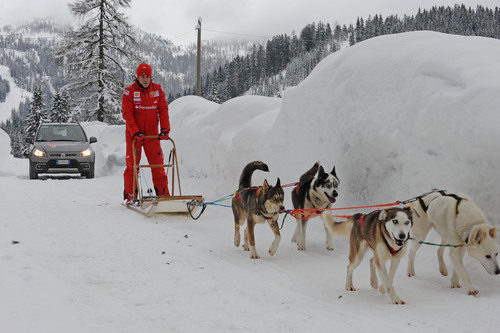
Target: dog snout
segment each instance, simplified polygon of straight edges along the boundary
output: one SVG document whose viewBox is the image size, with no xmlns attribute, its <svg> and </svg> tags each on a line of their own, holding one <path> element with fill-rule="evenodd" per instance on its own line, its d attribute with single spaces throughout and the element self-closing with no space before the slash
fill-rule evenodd
<svg viewBox="0 0 500 333">
<path fill-rule="evenodd" d="M 284 205 L 280 205 L 280 211 L 284 211 L 285 209 Z"/>
<path fill-rule="evenodd" d="M 498 266 L 495 271 L 495 275 L 496 275 L 500 274 L 500 269 Z"/>
<path fill-rule="evenodd" d="M 338 192 L 335 190 L 333 190 L 332 195 L 333 197 L 337 197 L 338 196 Z"/>
<path fill-rule="evenodd" d="M 406 234 L 402 232 L 399 234 L 399 239 L 401 240 L 405 240 L 406 238 Z"/>
</svg>

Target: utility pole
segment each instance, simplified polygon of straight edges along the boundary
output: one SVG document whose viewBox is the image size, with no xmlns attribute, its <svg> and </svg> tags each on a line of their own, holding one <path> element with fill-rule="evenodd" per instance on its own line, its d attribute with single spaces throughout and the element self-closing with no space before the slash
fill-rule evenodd
<svg viewBox="0 0 500 333">
<path fill-rule="evenodd" d="M 201 24 L 202 20 L 200 16 L 198 19 L 198 24 L 196 28 L 198 30 L 197 47 L 197 90 L 196 94 L 201 97 Z"/>
</svg>

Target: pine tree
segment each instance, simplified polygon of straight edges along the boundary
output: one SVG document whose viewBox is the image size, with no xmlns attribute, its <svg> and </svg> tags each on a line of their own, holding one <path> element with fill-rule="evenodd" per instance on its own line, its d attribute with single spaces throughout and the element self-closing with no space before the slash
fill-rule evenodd
<svg viewBox="0 0 500 333">
<path fill-rule="evenodd" d="M 33 93 L 33 97 L 30 104 L 29 113 L 25 123 L 23 133 L 25 138 L 33 138 L 40 124 L 47 121 L 47 111 L 44 107 L 42 96 L 42 92 L 40 86 L 36 86 Z M 24 140 L 21 139 L 21 143 L 24 147 L 22 154 L 23 156 L 27 156 L 27 145 L 24 145 Z"/>
<path fill-rule="evenodd" d="M 90 120 L 107 121 L 114 124 L 119 118 L 119 109 L 121 94 L 123 88 L 125 75 L 124 68 L 120 63 L 137 60 L 130 52 L 130 46 L 135 43 L 130 26 L 127 22 L 125 16 L 117 10 L 122 7 L 129 7 L 131 0 L 78 0 L 68 6 L 74 16 L 86 20 L 78 30 L 70 29 L 66 35 L 62 44 L 56 53 L 56 58 L 68 69 L 69 83 L 63 88 L 76 96 L 77 105 L 76 110 L 80 110 L 83 120 Z"/>
<path fill-rule="evenodd" d="M 209 94 L 209 100 L 213 101 L 214 102 L 220 104 L 221 102 L 221 98 L 220 100 L 219 94 L 217 90 L 217 85 L 215 81 L 212 82 L 211 90 Z"/>
<path fill-rule="evenodd" d="M 50 122 L 61 123 L 68 122 L 71 116 L 71 112 L 67 94 L 64 92 L 60 93 L 58 91 L 54 97 L 52 109 L 51 108 Z"/>
</svg>

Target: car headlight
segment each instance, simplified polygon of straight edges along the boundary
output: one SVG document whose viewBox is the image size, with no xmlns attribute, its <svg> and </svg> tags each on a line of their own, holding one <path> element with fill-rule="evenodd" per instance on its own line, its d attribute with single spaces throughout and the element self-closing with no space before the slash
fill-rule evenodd
<svg viewBox="0 0 500 333">
<path fill-rule="evenodd" d="M 46 156 L 45 152 L 37 148 L 36 147 L 33 151 L 33 155 L 37 157 L 42 157 Z"/>
<path fill-rule="evenodd" d="M 92 154 L 92 150 L 89 148 L 88 148 L 84 150 L 79 154 L 82 156 L 86 157 L 91 155 Z"/>
</svg>

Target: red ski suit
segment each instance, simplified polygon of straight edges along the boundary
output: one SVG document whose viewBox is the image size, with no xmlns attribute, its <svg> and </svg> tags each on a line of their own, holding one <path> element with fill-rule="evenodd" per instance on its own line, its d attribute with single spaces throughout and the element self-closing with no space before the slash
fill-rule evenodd
<svg viewBox="0 0 500 333">
<path fill-rule="evenodd" d="M 126 122 L 126 168 L 124 174 L 124 197 L 133 192 L 133 167 L 132 138 L 136 133 L 141 132 L 146 136 L 158 136 L 158 122 L 162 131 L 170 131 L 168 108 L 164 92 L 159 84 L 151 82 L 148 88 L 144 88 L 136 82 L 124 89 L 122 100 L 122 115 Z M 163 154 L 159 140 L 153 139 L 146 139 L 143 144 L 144 150 L 149 164 L 154 165 L 162 165 L 164 161 Z M 164 168 L 151 168 L 154 186 L 157 195 L 169 195 L 167 178 Z M 141 159 L 141 146 L 136 144 L 136 163 L 139 163 Z"/>
</svg>

